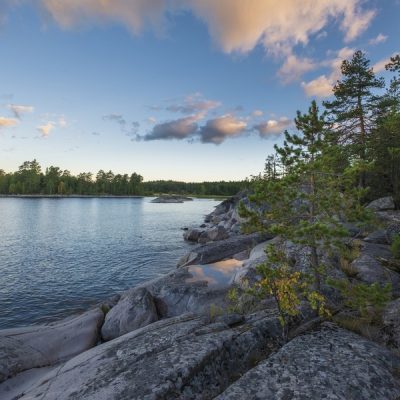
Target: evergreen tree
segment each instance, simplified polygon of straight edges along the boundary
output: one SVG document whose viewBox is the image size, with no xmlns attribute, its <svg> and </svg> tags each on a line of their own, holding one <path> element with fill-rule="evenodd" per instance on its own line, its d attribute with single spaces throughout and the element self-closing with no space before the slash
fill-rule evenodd
<svg viewBox="0 0 400 400">
<path fill-rule="evenodd" d="M 355 157 L 363 162 L 367 162 L 367 138 L 375 125 L 378 105 L 381 99 L 374 91 L 384 87 L 384 80 L 376 77 L 368 59 L 362 51 L 356 51 L 350 61 L 346 60 L 342 62 L 341 71 L 343 78 L 337 82 L 333 89 L 335 100 L 323 103 L 329 114 L 329 121 L 337 134 L 337 139 L 338 143 L 349 146 L 349 153 L 350 157 Z M 365 172 L 360 173 L 359 182 L 360 187 L 365 187 Z"/>
</svg>

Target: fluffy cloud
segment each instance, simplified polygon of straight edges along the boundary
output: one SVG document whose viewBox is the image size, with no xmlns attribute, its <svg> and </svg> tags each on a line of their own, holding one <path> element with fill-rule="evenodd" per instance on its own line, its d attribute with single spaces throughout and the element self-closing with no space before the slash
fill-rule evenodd
<svg viewBox="0 0 400 400">
<path fill-rule="evenodd" d="M 379 73 L 380 72 L 385 71 L 385 69 L 386 65 L 390 63 L 391 59 L 391 57 L 387 57 L 379 61 L 373 65 L 373 69 L 375 73 Z M 398 53 L 395 53 L 391 55 L 394 56 Z"/>
<path fill-rule="evenodd" d="M 290 83 L 288 82 L 297 81 L 304 74 L 318 67 L 318 65 L 312 60 L 308 58 L 299 58 L 293 54 L 290 54 L 286 59 L 284 63 L 280 69 L 279 68 L 278 74 L 285 83 Z"/>
<path fill-rule="evenodd" d="M 192 115 L 182 118 L 162 123 L 155 125 L 151 131 L 145 135 L 137 138 L 147 141 L 156 140 L 185 139 L 195 134 L 198 128 L 197 121 L 202 117 L 198 115 Z"/>
<path fill-rule="evenodd" d="M 38 126 L 37 129 L 41 135 L 42 137 L 47 138 L 50 134 L 52 130 L 53 130 L 55 126 L 53 122 L 50 121 L 45 124 Z"/>
<path fill-rule="evenodd" d="M 322 75 L 317 78 L 311 81 L 307 82 L 302 82 L 302 86 L 304 91 L 307 96 L 312 97 L 318 97 L 322 98 L 331 96 L 333 88 L 334 82 L 329 78 L 325 75 Z"/>
<path fill-rule="evenodd" d="M 378 36 L 368 41 L 370 45 L 376 45 L 385 42 L 387 40 L 388 36 L 384 35 L 381 32 Z"/>
<path fill-rule="evenodd" d="M 8 107 L 12 112 L 14 114 L 15 118 L 21 119 L 22 115 L 27 113 L 31 113 L 34 112 L 34 108 L 33 106 L 21 105 L 9 104 Z"/>
<path fill-rule="evenodd" d="M 14 118 L 0 117 L 0 129 L 3 128 L 13 127 L 13 126 L 17 125 L 18 121 L 15 119 Z"/>
<path fill-rule="evenodd" d="M 354 49 L 348 47 L 344 47 L 335 53 L 329 55 L 332 57 L 326 61 L 322 62 L 321 65 L 330 69 L 329 75 L 322 75 L 308 82 L 302 82 L 303 89 L 307 96 L 314 97 L 328 97 L 332 95 L 332 90 L 335 83 L 341 76 L 341 67 L 343 60 L 351 58 L 354 53 Z"/>
<path fill-rule="evenodd" d="M 282 0 L 278 2 L 274 0 L 192 0 L 188 2 L 195 14 L 206 22 L 211 35 L 224 51 L 229 52 L 235 51 L 244 52 L 250 51 L 259 43 L 263 44 L 266 49 L 275 54 L 290 54 L 292 48 L 298 44 L 307 44 L 311 35 L 319 33 L 331 20 L 340 21 L 340 28 L 344 33 L 346 42 L 352 40 L 366 29 L 374 16 L 374 11 L 362 9 L 363 0 L 301 0 Z"/>
<path fill-rule="evenodd" d="M 259 134 L 261 138 L 266 138 L 280 134 L 286 129 L 292 125 L 292 121 L 285 117 L 283 117 L 278 120 L 271 119 L 263 122 L 254 126 L 254 128 Z"/>
<path fill-rule="evenodd" d="M 257 110 L 259 109 L 255 110 L 254 110 L 251 115 L 254 117 L 260 117 L 264 115 L 262 114 L 264 114 L 262 110 Z"/>
<path fill-rule="evenodd" d="M 225 139 L 239 136 L 246 131 L 247 125 L 244 121 L 230 114 L 228 114 L 223 116 L 213 119 L 208 120 L 204 126 L 200 128 L 199 134 L 200 138 L 203 143 L 208 143 L 221 144 Z"/>
<path fill-rule="evenodd" d="M 176 11 L 188 10 L 205 22 L 214 41 L 226 52 L 247 52 L 253 49 L 256 45 L 261 44 L 272 54 L 291 54 L 291 49 L 298 44 L 306 44 L 312 35 L 317 35 L 332 21 L 338 22 L 340 30 L 343 31 L 345 41 L 353 40 L 367 28 L 376 13 L 363 7 L 363 0 L 289 0 L 282 0 L 277 3 L 275 0 L 172 0 L 62 0 L 40 0 L 43 6 L 62 27 L 71 27 L 77 24 L 85 23 L 89 20 L 101 21 L 106 20 L 119 22 L 129 27 L 134 33 L 138 33 L 143 27 L 149 24 L 159 29 L 163 18 L 167 12 L 171 15 Z"/>
</svg>

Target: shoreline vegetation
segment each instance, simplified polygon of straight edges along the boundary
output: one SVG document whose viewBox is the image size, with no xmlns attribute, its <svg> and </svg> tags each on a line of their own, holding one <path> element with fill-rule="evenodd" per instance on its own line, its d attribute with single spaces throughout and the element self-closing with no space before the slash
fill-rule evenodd
<svg viewBox="0 0 400 400">
<path fill-rule="evenodd" d="M 39 161 L 35 160 L 22 162 L 17 171 L 7 173 L 0 168 L 0 195 L 52 196 L 56 197 L 67 196 L 91 196 L 100 197 L 113 196 L 117 197 L 126 196 L 147 196 L 174 195 L 211 198 L 215 196 L 225 198 L 234 195 L 247 187 L 249 180 L 238 181 L 186 182 L 167 180 L 145 181 L 141 175 L 134 172 L 130 175 L 126 174 L 114 174 L 111 170 L 107 172 L 101 170 L 95 175 L 89 172 L 72 175 L 70 171 L 53 166 L 49 167 L 43 172 Z"/>
</svg>

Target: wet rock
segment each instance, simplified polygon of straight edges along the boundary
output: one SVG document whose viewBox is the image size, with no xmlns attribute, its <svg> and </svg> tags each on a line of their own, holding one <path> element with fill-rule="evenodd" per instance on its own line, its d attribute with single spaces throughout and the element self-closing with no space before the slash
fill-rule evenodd
<svg viewBox="0 0 400 400">
<path fill-rule="evenodd" d="M 400 379 L 397 371 L 400 366 L 400 358 L 384 348 L 357 335 L 336 327 L 331 324 L 326 324 L 321 330 L 297 337 L 283 347 L 276 353 L 249 371 L 215 399 L 222 400 L 250 400 L 266 399 L 270 400 L 295 399 L 327 399 L 350 400 L 368 399 L 373 400 L 389 399 L 394 400 L 400 396 Z"/>
<path fill-rule="evenodd" d="M 135 331 L 83 353 L 38 380 L 36 384 L 20 396 L 20 400 L 26 400 L 38 397 L 42 400 L 58 400 L 83 399 L 87 400 L 140 399 L 212 399 L 224 390 L 228 385 L 262 356 L 266 356 L 280 346 L 280 326 L 275 316 L 257 315 L 231 327 L 222 322 L 210 324 L 203 318 L 186 315 L 180 317 L 159 321 L 149 326 Z"/>
<path fill-rule="evenodd" d="M 264 234 L 255 233 L 248 235 L 243 235 L 232 237 L 222 241 L 209 243 L 205 245 L 196 246 L 187 256 L 182 257 L 178 263 L 178 267 L 185 265 L 200 264 L 206 264 L 232 257 L 236 253 L 252 248 L 259 243 L 271 238 Z"/>
<path fill-rule="evenodd" d="M 0 383 L 20 372 L 33 368 L 48 366 L 67 360 L 76 355 L 92 347 L 97 343 L 99 336 L 99 329 L 104 319 L 104 314 L 100 309 L 96 308 L 78 316 L 68 318 L 52 324 L 46 325 L 31 326 L 24 328 L 7 329 L 0 331 Z"/>
<path fill-rule="evenodd" d="M 204 231 L 205 230 L 194 228 L 186 231 L 185 232 L 183 236 L 185 240 L 195 242 L 197 242 L 200 236 Z"/>
<path fill-rule="evenodd" d="M 101 331 L 102 338 L 105 340 L 110 340 L 129 332 L 147 325 L 158 320 L 157 310 L 152 296 L 146 288 L 135 288 L 126 292 L 119 301 L 107 314 L 103 325 Z"/>
<path fill-rule="evenodd" d="M 377 211 L 394 210 L 395 206 L 393 198 L 390 196 L 386 197 L 385 197 L 377 199 L 368 204 L 366 208 L 369 209 L 373 211 Z"/>
</svg>

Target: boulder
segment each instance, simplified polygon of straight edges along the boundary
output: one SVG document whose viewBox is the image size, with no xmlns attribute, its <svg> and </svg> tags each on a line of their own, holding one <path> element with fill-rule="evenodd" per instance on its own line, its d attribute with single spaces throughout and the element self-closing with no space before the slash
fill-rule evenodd
<svg viewBox="0 0 400 400">
<path fill-rule="evenodd" d="M 355 400 L 363 399 L 378 400 L 384 399 L 395 400 L 400 396 L 400 378 L 398 372 L 400 365 L 400 358 L 384 348 L 357 335 L 337 327 L 332 324 L 324 324 L 322 329 L 296 338 L 285 345 L 279 351 L 262 362 L 245 374 L 215 399 L 222 400 L 247 400 L 266 399 L 271 400 L 294 399 L 322 399 Z"/>
<path fill-rule="evenodd" d="M 400 349 L 400 298 L 389 303 L 385 308 L 382 314 L 383 331 L 383 335 L 386 344 L 397 349 Z"/>
<path fill-rule="evenodd" d="M 130 290 L 123 294 L 119 301 L 107 314 L 103 325 L 101 331 L 102 338 L 105 340 L 110 340 L 147 325 L 158 320 L 157 310 L 152 296 L 146 288 L 141 287 Z"/>
<path fill-rule="evenodd" d="M 386 238 L 388 243 L 391 244 L 396 236 L 400 235 L 400 222 L 393 222 L 387 227 L 386 232 Z"/>
<path fill-rule="evenodd" d="M 178 267 L 196 264 L 206 264 L 211 263 L 225 259 L 230 258 L 235 254 L 252 248 L 259 243 L 273 237 L 264 234 L 254 233 L 254 234 L 234 236 L 220 241 L 197 246 L 189 253 L 181 258 L 178 263 Z"/>
<path fill-rule="evenodd" d="M 376 283 L 385 284 L 390 283 L 392 284 L 394 293 L 398 293 L 400 290 L 400 275 L 394 271 L 384 266 L 380 260 L 381 259 L 390 259 L 391 253 L 389 246 L 381 245 L 367 242 L 363 242 L 360 249 L 360 255 L 350 264 L 356 274 L 357 279 L 368 284 Z"/>
<path fill-rule="evenodd" d="M 217 226 L 208 230 L 207 233 L 208 236 L 211 241 L 218 241 L 226 239 L 229 237 L 229 233 L 228 232 L 225 228 L 221 226 Z"/>
<path fill-rule="evenodd" d="M 104 318 L 103 313 L 98 307 L 81 315 L 68 318 L 58 322 L 46 325 L 31 326 L 22 328 L 8 329 L 0 331 L 0 383 L 16 374 L 29 369 L 40 367 L 50 366 L 69 359 L 78 354 L 96 345 L 99 338 L 99 330 Z"/>
<path fill-rule="evenodd" d="M 205 230 L 201 229 L 194 228 L 186 231 L 185 232 L 183 235 L 184 239 L 188 241 L 190 241 L 197 242 L 200 236 L 203 232 Z"/>
<path fill-rule="evenodd" d="M 366 208 L 371 210 L 373 211 L 377 211 L 394 210 L 395 208 L 394 200 L 391 196 L 387 196 L 387 197 L 380 198 L 373 201 L 366 206 Z"/>
<path fill-rule="evenodd" d="M 380 229 L 370 233 L 367 237 L 364 238 L 364 241 L 367 242 L 381 244 L 389 244 L 386 230 L 384 229 Z"/>
<path fill-rule="evenodd" d="M 20 392 L 17 398 L 23 400 L 38 398 L 42 400 L 59 400 L 82 399 L 88 400 L 147 399 L 212 399 L 220 393 L 234 380 L 243 373 L 262 357 L 267 356 L 280 346 L 280 327 L 277 317 L 259 313 L 243 321 L 239 318 L 227 319 L 212 323 L 203 318 L 187 315 L 160 321 L 98 346 L 78 356 L 42 377 L 26 391 Z"/>
</svg>

